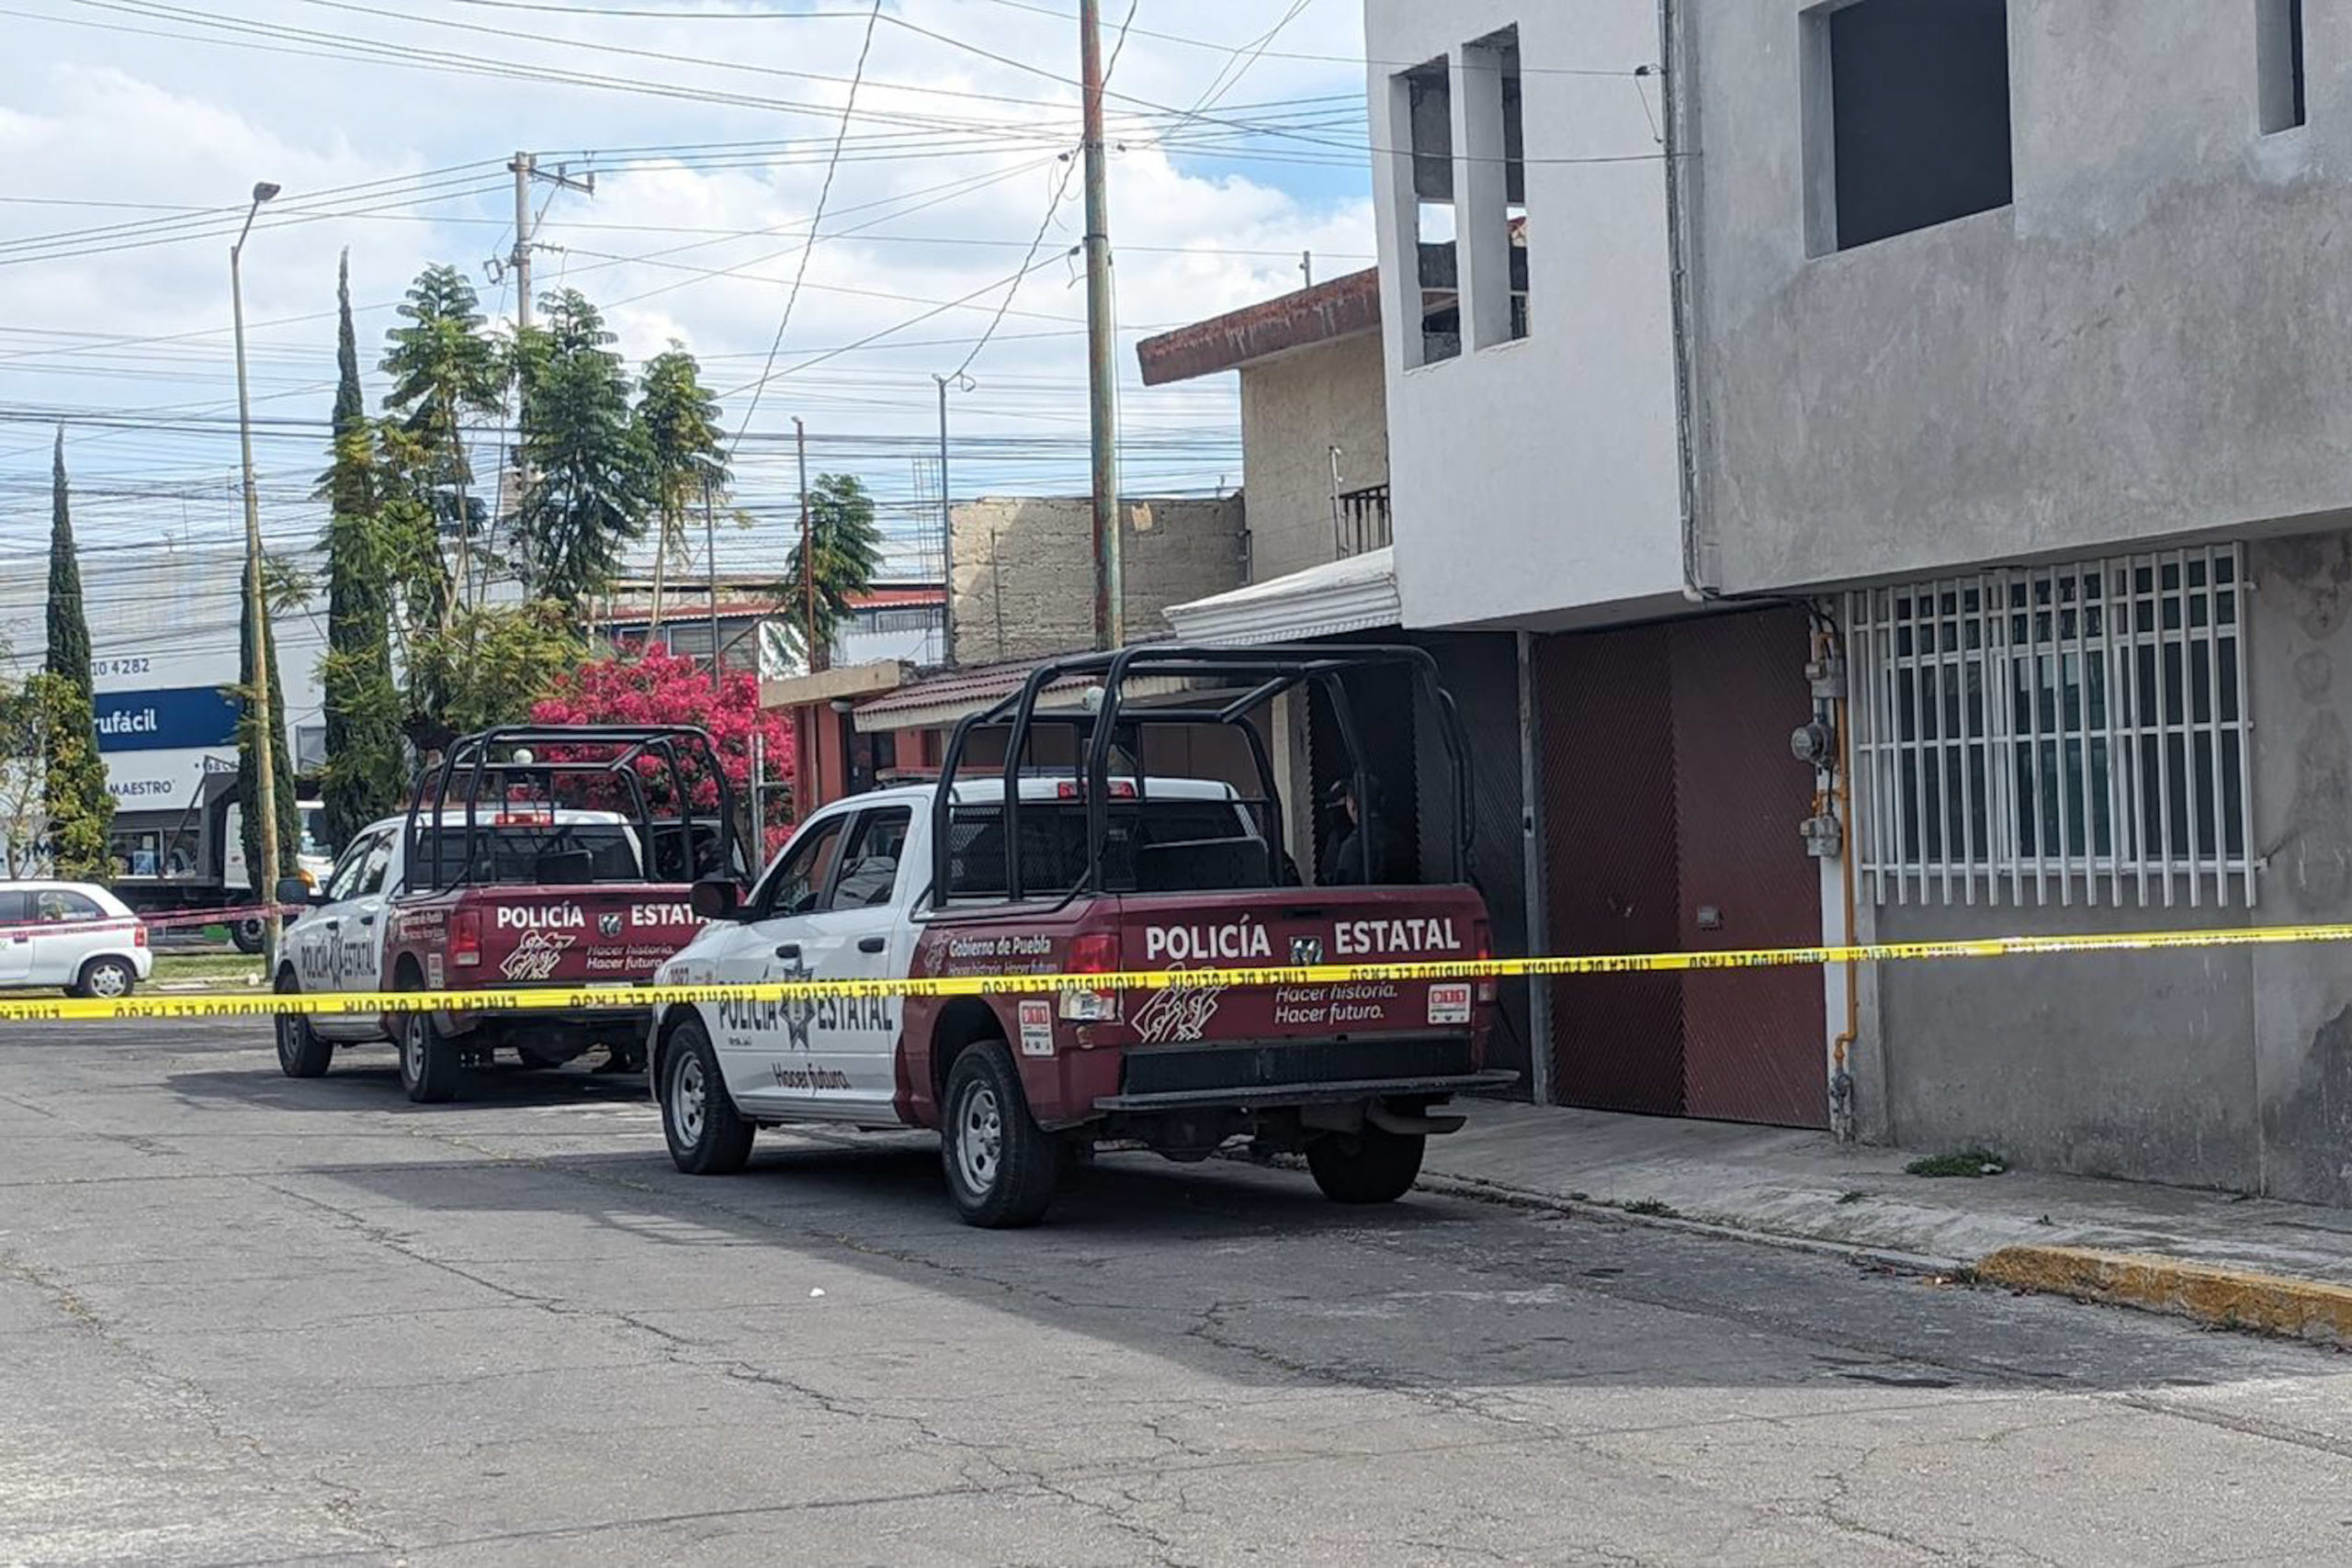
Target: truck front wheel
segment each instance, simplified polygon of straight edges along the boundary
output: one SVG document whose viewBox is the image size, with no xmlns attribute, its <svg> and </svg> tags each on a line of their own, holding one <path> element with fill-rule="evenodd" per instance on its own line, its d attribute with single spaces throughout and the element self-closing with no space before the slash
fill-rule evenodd
<svg viewBox="0 0 2352 1568">
<path fill-rule="evenodd" d="M 277 1013 L 275 1020 L 277 1050 L 282 1071 L 288 1077 L 305 1078 L 321 1077 L 328 1070 L 334 1053 L 333 1043 L 317 1036 L 307 1014 L 297 1012 Z M 274 988 L 278 995 L 294 995 L 300 993 L 300 985 L 291 968 L 280 971 Z"/>
<path fill-rule="evenodd" d="M 1306 1151 L 1308 1167 L 1320 1190 L 1331 1201 L 1346 1204 L 1373 1204 L 1391 1202 L 1411 1189 L 1422 1164 L 1426 1141 L 1425 1134 L 1396 1134 L 1368 1124 L 1352 1134 L 1328 1134 L 1310 1142 Z"/>
<path fill-rule="evenodd" d="M 1051 1204 L 1065 1165 L 1057 1141 L 1039 1127 L 1030 1114 L 1013 1060 L 1001 1040 L 983 1040 L 957 1055 L 949 1074 L 944 1103 L 943 1155 L 949 1188 L 960 1217 L 968 1224 L 988 1228 L 1013 1228 L 1035 1224 Z"/>
<path fill-rule="evenodd" d="M 430 1011 L 421 1010 L 409 1013 L 402 1020 L 400 1042 L 400 1066 L 402 1086 L 412 1102 L 440 1103 L 458 1099 L 462 1069 L 455 1045 L 438 1029 Z"/>
<path fill-rule="evenodd" d="M 755 1137 L 755 1125 L 742 1118 L 725 1084 L 707 1032 L 699 1021 L 690 1020 L 678 1025 L 663 1055 L 660 1099 L 665 1137 L 674 1166 L 684 1174 L 729 1176 L 743 1169 Z"/>
</svg>

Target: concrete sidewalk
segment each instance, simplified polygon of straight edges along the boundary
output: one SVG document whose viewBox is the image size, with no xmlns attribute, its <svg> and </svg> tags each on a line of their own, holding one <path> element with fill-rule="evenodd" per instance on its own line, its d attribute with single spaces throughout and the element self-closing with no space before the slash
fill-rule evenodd
<svg viewBox="0 0 2352 1568">
<path fill-rule="evenodd" d="M 1839 1145 L 1826 1134 L 1476 1101 L 1463 1132 L 1430 1141 L 1424 1179 L 1513 1198 L 1715 1227 L 1773 1242 L 1850 1247 L 2005 1283 L 2352 1345 L 2352 1212 L 2131 1182 L 2017 1171 L 1978 1179 L 1911 1177 L 1904 1168 L 1919 1152 Z"/>
</svg>

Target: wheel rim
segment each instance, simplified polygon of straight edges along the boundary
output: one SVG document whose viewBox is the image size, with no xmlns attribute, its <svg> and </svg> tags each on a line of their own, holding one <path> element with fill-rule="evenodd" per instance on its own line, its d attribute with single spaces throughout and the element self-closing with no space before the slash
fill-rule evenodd
<svg viewBox="0 0 2352 1568">
<path fill-rule="evenodd" d="M 402 1049 L 402 1064 L 404 1071 L 412 1083 L 420 1083 L 424 1080 L 425 1050 L 424 1036 L 425 1022 L 421 1017 L 412 1021 L 404 1035 Z"/>
<path fill-rule="evenodd" d="M 118 964 L 102 963 L 92 970 L 89 984 L 93 995 L 103 999 L 118 999 L 126 994 L 129 988 L 126 972 Z"/>
<path fill-rule="evenodd" d="M 1002 1118 L 999 1100 L 991 1087 L 976 1083 L 967 1089 L 958 1107 L 956 1153 L 959 1171 L 968 1189 L 978 1194 L 991 1190 L 1001 1167 L 1003 1137 Z"/>
<path fill-rule="evenodd" d="M 682 1056 L 679 1066 L 673 1074 L 671 1104 L 673 1122 L 682 1142 L 690 1147 L 701 1142 L 707 1117 L 708 1093 L 705 1075 L 699 1057 L 690 1053 Z"/>
</svg>

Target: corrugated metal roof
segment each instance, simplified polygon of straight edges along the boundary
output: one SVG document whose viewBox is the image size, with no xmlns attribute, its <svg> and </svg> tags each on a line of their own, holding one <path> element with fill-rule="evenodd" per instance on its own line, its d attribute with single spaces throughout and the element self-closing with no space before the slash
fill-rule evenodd
<svg viewBox="0 0 2352 1568">
<path fill-rule="evenodd" d="M 980 666 L 944 672 L 859 704 L 853 720 L 862 733 L 937 728 L 954 724 L 968 715 L 987 709 L 1014 693 L 1047 658 Z M 1145 700 L 1174 694 L 1187 689 L 1189 682 L 1163 677 L 1135 677 L 1125 683 L 1127 700 Z M 1066 705 L 1089 685 L 1089 676 L 1070 676 L 1055 682 L 1046 689 L 1046 705 Z"/>
<path fill-rule="evenodd" d="M 1246 646 L 1306 640 L 1401 625 L 1401 605 L 1396 581 L 1393 547 L 1384 547 L 1167 609 L 1166 615 L 1179 636 L 1186 641 L 1229 646 Z"/>
</svg>

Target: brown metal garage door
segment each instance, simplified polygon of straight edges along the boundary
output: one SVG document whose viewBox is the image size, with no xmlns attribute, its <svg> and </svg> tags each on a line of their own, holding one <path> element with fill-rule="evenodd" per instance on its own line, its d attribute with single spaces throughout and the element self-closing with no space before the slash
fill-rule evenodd
<svg viewBox="0 0 2352 1568">
<path fill-rule="evenodd" d="M 1812 773 L 1789 756 L 1787 735 L 1811 715 L 1806 682 L 1807 626 L 1802 611 L 1772 610 L 1545 639 L 1537 645 L 1545 816 L 1548 944 L 1553 952 L 1608 953 L 1811 944 L 1821 935 L 1817 865 L 1804 853 L 1796 828 L 1811 809 Z M 1817 968 L 1577 977 L 1554 984 L 1555 1092 L 1564 1104 L 1792 1125 L 1826 1124 L 1823 990 Z"/>
</svg>

